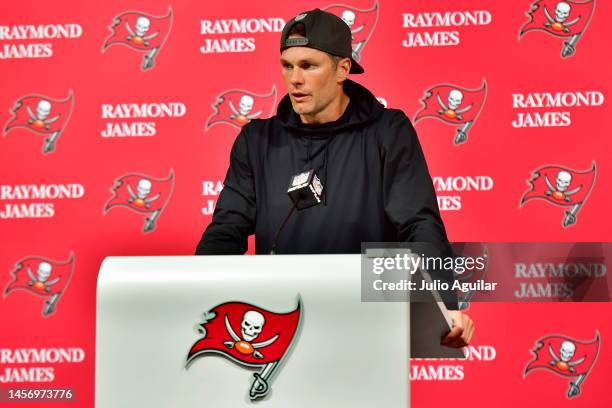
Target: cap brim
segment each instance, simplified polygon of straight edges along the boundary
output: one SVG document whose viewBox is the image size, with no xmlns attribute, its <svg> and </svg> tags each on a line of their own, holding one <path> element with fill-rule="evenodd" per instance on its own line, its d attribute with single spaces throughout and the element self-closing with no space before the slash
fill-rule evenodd
<svg viewBox="0 0 612 408">
<path fill-rule="evenodd" d="M 351 66 L 351 70 L 348 72 L 351 74 L 360 74 L 365 72 L 362 66 L 357 63 L 353 58 L 351 58 L 351 62 L 352 62 Z"/>
</svg>

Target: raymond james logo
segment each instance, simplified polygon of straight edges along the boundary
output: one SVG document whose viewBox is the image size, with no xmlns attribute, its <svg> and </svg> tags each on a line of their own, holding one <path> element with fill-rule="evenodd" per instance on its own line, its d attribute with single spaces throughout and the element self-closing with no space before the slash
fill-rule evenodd
<svg viewBox="0 0 612 408">
<path fill-rule="evenodd" d="M 109 27 L 111 34 L 105 41 L 101 52 L 105 52 L 108 47 L 118 44 L 127 46 L 137 51 L 146 53 L 143 60 L 141 67 L 143 71 L 149 70 L 154 66 L 156 57 L 166 40 L 171 29 L 172 21 L 172 10 L 169 6 L 168 13 L 164 16 L 155 16 L 141 12 L 135 11 L 124 12 L 116 16 L 113 21 L 113 24 Z"/>
<path fill-rule="evenodd" d="M 469 362 L 493 362 L 496 358 L 496 349 L 492 346 L 485 345 L 473 346 L 464 347 L 466 354 L 466 359 L 443 358 L 445 359 L 427 358 L 410 358 L 410 381 L 462 381 L 466 377 L 465 372 L 465 365 Z"/>
<path fill-rule="evenodd" d="M 576 261 L 542 262 L 514 262 L 514 276 L 517 281 L 518 287 L 514 292 L 515 299 L 534 300 L 552 300 L 561 301 L 570 300 L 575 301 L 579 297 L 583 301 L 593 300 L 592 296 L 602 299 L 597 293 L 589 294 L 581 289 L 588 282 L 593 287 L 601 284 L 606 285 L 604 281 L 607 277 L 607 267 L 605 263 L 593 261 L 594 262 L 584 262 L 584 257 Z M 593 282 L 599 278 L 599 282 Z"/>
<path fill-rule="evenodd" d="M 84 185 L 78 184 L 45 184 L 41 185 L 29 184 L 22 185 L 0 185 L 0 201 L 22 201 L 37 200 L 37 202 L 9 202 L 0 207 L 0 219 L 39 218 L 50 218 L 56 215 L 55 203 L 50 200 L 75 199 L 82 198 L 85 193 Z"/>
<path fill-rule="evenodd" d="M 453 176 L 445 177 L 433 176 L 433 184 L 437 194 L 438 207 L 442 211 L 457 211 L 463 208 L 462 196 L 464 192 L 481 191 L 492 191 L 494 184 L 493 178 L 489 176 Z M 459 194 L 449 194 L 451 193 L 461 193 Z"/>
<path fill-rule="evenodd" d="M 243 302 L 228 302 L 217 306 L 204 314 L 198 330 L 203 337 L 194 343 L 188 353 L 186 361 L 187 369 L 197 358 L 210 354 L 223 356 L 240 365 L 256 368 L 261 368 L 261 372 L 253 373 L 254 379 L 248 395 L 252 401 L 264 397 L 271 391 L 271 378 L 273 374 L 281 365 L 297 339 L 300 328 L 302 303 L 298 295 L 297 305 L 294 310 L 286 313 L 275 313 Z"/>
<path fill-rule="evenodd" d="M 225 91 L 218 95 L 215 102 L 212 106 L 213 110 L 213 114 L 209 117 L 205 125 L 205 131 L 217 123 L 226 123 L 239 128 L 248 123 L 253 119 L 260 118 L 266 118 L 273 114 L 276 103 L 276 88 L 274 84 L 270 93 L 264 95 L 256 94 L 246 90 L 234 89 Z"/>
<path fill-rule="evenodd" d="M 70 280 L 73 271 L 74 261 L 74 255 L 71 253 L 67 261 L 60 262 L 37 256 L 28 256 L 17 261 L 12 272 L 13 279 L 6 288 L 4 292 L 4 297 L 16 290 L 24 290 L 41 297 L 46 298 L 45 304 L 42 312 L 43 316 L 47 316 L 55 312 L 56 305 L 60 298 L 63 294 Z"/>
<path fill-rule="evenodd" d="M 531 351 L 534 357 L 527 365 L 524 371 L 523 378 L 528 374 L 534 370 L 540 369 L 547 370 L 559 376 L 566 378 L 571 378 L 574 380 L 569 382 L 569 388 L 566 395 L 568 399 L 578 396 L 581 391 L 581 385 L 592 370 L 598 356 L 600 345 L 600 341 L 599 332 L 596 332 L 595 337 L 592 341 L 580 341 L 565 335 L 548 335 L 536 341 L 535 347 Z"/>
<path fill-rule="evenodd" d="M 201 20 L 200 25 L 200 34 L 203 36 L 223 36 L 232 35 L 231 39 L 225 37 L 219 38 L 215 37 L 211 38 L 207 37 L 204 38 L 204 43 L 200 48 L 201 54 L 222 53 L 235 53 L 254 52 L 256 49 L 256 40 L 253 34 L 266 33 L 272 33 L 281 32 L 286 22 L 281 18 L 267 17 L 269 18 L 218 19 L 220 20 Z"/>
<path fill-rule="evenodd" d="M 576 43 L 581 38 L 589 23 L 593 13 L 595 4 L 594 0 L 583 1 L 579 2 L 569 0 L 565 1 L 547 0 L 536 0 L 531 4 L 531 8 L 526 14 L 529 19 L 522 27 L 519 34 L 519 40 L 526 33 L 532 31 L 543 31 L 553 36 L 565 39 L 561 53 L 561 58 L 566 58 L 575 54 Z"/>
<path fill-rule="evenodd" d="M 416 113 L 414 120 L 415 124 L 420 120 L 426 118 L 434 118 L 451 125 L 460 125 L 457 129 L 454 144 L 457 145 L 467 142 L 469 130 L 477 118 L 484 104 L 486 97 L 486 81 L 484 81 L 480 89 L 469 89 L 453 85 L 446 84 L 433 86 L 427 90 L 421 100 L 423 108 Z"/>
<path fill-rule="evenodd" d="M 85 351 L 79 347 L 65 347 L 59 348 L 0 348 L 0 384 L 23 383 L 49 383 L 55 381 L 57 374 L 55 370 L 60 367 L 69 369 L 71 364 L 78 364 L 83 362 L 86 356 Z"/>
<path fill-rule="evenodd" d="M 580 171 L 561 166 L 553 165 L 545 165 L 533 171 L 531 177 L 527 182 L 530 187 L 522 196 L 519 207 L 521 207 L 528 201 L 534 199 L 539 199 L 544 200 L 554 205 L 562 207 L 572 207 L 565 211 L 565 216 L 561 225 L 566 228 L 575 224 L 577 220 L 577 214 L 588 198 L 595 182 L 596 170 L 595 162 L 593 161 L 591 169 Z"/>
<path fill-rule="evenodd" d="M 208 216 L 212 215 L 214 211 L 217 198 L 223 188 L 223 183 L 220 179 L 216 181 L 202 181 L 202 196 L 207 199 L 205 204 L 201 211 L 203 215 Z"/>
<path fill-rule="evenodd" d="M 46 136 L 42 150 L 43 154 L 52 153 L 55 149 L 57 140 L 69 121 L 73 107 L 73 96 L 72 91 L 69 91 L 67 98 L 63 100 L 52 99 L 46 96 L 33 94 L 27 95 L 20 98 L 16 101 L 11 112 L 13 116 L 6 125 L 4 131 L 4 137 L 11 130 L 15 128 L 25 128 L 37 134 L 47 135 Z"/>
<path fill-rule="evenodd" d="M 339 4 L 334 4 L 321 8 L 323 10 L 336 15 L 342 19 L 347 24 L 351 30 L 352 40 L 352 58 L 358 62 L 361 58 L 361 53 L 372 35 L 378 19 L 378 10 L 379 8 L 378 1 L 375 1 L 373 6 L 368 9 L 358 9 L 351 6 Z"/>
<path fill-rule="evenodd" d="M 140 104 L 134 103 L 108 104 L 101 104 L 102 113 L 101 118 L 119 120 L 106 123 L 106 128 L 99 133 L 103 138 L 155 136 L 157 132 L 157 125 L 160 119 L 169 118 L 176 118 L 183 117 L 186 113 L 186 107 L 184 103 L 178 102 L 168 102 L 154 103 L 153 102 Z M 132 121 L 129 119 L 137 119 Z"/>
<path fill-rule="evenodd" d="M 51 41 L 66 39 L 73 39 L 81 37 L 83 30 L 79 24 L 43 24 L 41 25 L 20 25 L 10 26 L 0 25 L 0 59 L 43 58 L 51 58 L 54 54 L 53 44 Z M 11 43 L 4 43 L 8 41 Z"/>
<path fill-rule="evenodd" d="M 604 94 L 599 91 L 570 91 L 568 92 L 517 93 L 512 93 L 512 105 L 513 109 L 520 109 L 515 120 L 511 122 L 514 128 L 535 127 L 548 127 L 569 126 L 572 124 L 571 113 L 575 108 L 584 107 L 593 107 L 602 106 L 605 100 Z"/>
<path fill-rule="evenodd" d="M 485 10 L 479 10 L 475 11 L 451 11 L 441 12 L 403 13 L 403 28 L 416 30 L 407 32 L 407 38 L 402 41 L 403 47 L 455 46 L 460 44 L 461 32 L 458 30 L 463 27 L 489 25 L 492 20 L 492 16 L 490 12 Z"/>
<path fill-rule="evenodd" d="M 139 173 L 133 173 L 127 174 L 115 180 L 115 184 L 111 190 L 113 194 L 104 206 L 104 215 L 114 207 L 123 206 L 137 213 L 149 215 L 145 220 L 143 231 L 146 233 L 154 230 L 156 226 L 156 221 L 165 207 L 172 193 L 174 182 L 174 174 L 172 168 L 168 177 L 164 179 L 158 179 Z"/>
</svg>

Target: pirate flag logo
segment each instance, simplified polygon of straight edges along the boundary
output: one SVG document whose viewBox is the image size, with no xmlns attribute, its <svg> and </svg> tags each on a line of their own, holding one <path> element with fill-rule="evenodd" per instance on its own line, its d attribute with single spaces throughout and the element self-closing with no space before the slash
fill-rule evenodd
<svg viewBox="0 0 612 408">
<path fill-rule="evenodd" d="M 57 140 L 67 124 L 73 108 L 73 96 L 72 91 L 69 91 L 67 98 L 63 100 L 54 99 L 41 95 L 26 95 L 17 100 L 11 112 L 13 116 L 6 125 L 4 131 L 4 135 L 14 128 L 26 128 L 35 133 L 49 136 L 44 139 L 44 144 L 42 150 L 43 154 L 52 153 L 55 149 Z"/>
<path fill-rule="evenodd" d="M 47 316 L 55 312 L 56 305 L 67 286 L 70 280 L 72 274 L 74 261 L 74 255 L 71 253 L 68 260 L 63 262 L 55 261 L 46 258 L 35 256 L 31 256 L 23 258 L 16 262 L 15 266 L 12 272 L 13 279 L 4 290 L 4 297 L 15 290 L 24 290 L 47 299 L 42 312 L 43 316 Z"/>
<path fill-rule="evenodd" d="M 302 306 L 301 299 L 298 295 L 297 305 L 294 310 L 286 313 L 275 313 L 243 302 L 229 302 L 219 305 L 203 314 L 203 321 L 198 329 L 202 337 L 190 348 L 186 361 L 187 369 L 197 358 L 208 355 L 221 355 L 242 366 L 262 369 L 253 374 L 254 378 L 248 395 L 252 401 L 264 397 L 269 393 L 271 381 L 274 373 L 280 366 L 296 339 L 300 324 Z"/>
<path fill-rule="evenodd" d="M 569 388 L 567 392 L 567 399 L 578 396 L 581 391 L 580 387 L 590 372 L 598 356 L 600 345 L 600 340 L 599 333 L 596 332 L 595 339 L 591 341 L 579 341 L 567 336 L 561 335 L 548 335 L 538 340 L 535 344 L 535 348 L 531 350 L 534 357 L 527 365 L 523 374 L 523 378 L 532 371 L 538 369 L 542 369 L 550 371 L 562 377 L 571 378 L 574 380 L 569 382 Z"/>
<path fill-rule="evenodd" d="M 336 15 L 342 19 L 347 24 L 351 30 L 352 38 L 352 58 L 358 62 L 361 58 L 361 53 L 372 34 L 378 18 L 378 2 L 376 1 L 371 9 L 358 9 L 345 5 L 335 4 L 327 6 L 323 10 Z"/>
<path fill-rule="evenodd" d="M 531 4 L 531 9 L 525 14 L 530 18 L 522 27 L 519 34 L 519 40 L 526 32 L 535 31 L 543 31 L 551 35 L 567 39 L 564 43 L 561 54 L 561 58 L 566 58 L 575 54 L 575 48 L 576 44 L 588 26 L 594 10 L 594 0 L 578 2 L 569 0 L 565 1 L 537 0 Z"/>
<path fill-rule="evenodd" d="M 152 68 L 155 63 L 155 58 L 164 44 L 170 31 L 172 23 L 172 10 L 169 6 L 168 13 L 164 16 L 153 16 L 145 13 L 133 11 L 121 13 L 114 18 L 113 23 L 109 28 L 112 34 L 105 41 L 102 50 L 104 52 L 112 45 L 119 44 L 127 46 L 137 51 L 146 53 L 144 57 L 141 69 L 145 71 Z"/>
<path fill-rule="evenodd" d="M 416 113 L 414 120 L 415 123 L 424 118 L 435 118 L 451 125 L 459 125 L 454 141 L 455 146 L 467 142 L 469 130 L 478 116 L 484 104 L 486 97 L 486 81 L 484 81 L 480 89 L 468 89 L 453 85 L 446 84 L 434 86 L 426 91 L 421 101 L 423 108 Z"/>
<path fill-rule="evenodd" d="M 146 233 L 154 230 L 156 226 L 155 222 L 165 207 L 169 199 L 173 189 L 174 183 L 174 174 L 171 168 L 168 178 L 162 179 L 157 179 L 144 174 L 134 173 L 127 174 L 115 180 L 115 183 L 111 190 L 113 194 L 104 206 L 104 214 L 114 207 L 122 206 L 126 207 L 135 212 L 149 215 L 145 220 L 143 231 Z"/>
<path fill-rule="evenodd" d="M 576 217 L 578 212 L 589 196 L 595 181 L 596 169 L 594 161 L 591 169 L 582 171 L 573 170 L 566 167 L 553 165 L 547 165 L 534 170 L 531 177 L 527 182 L 530 187 L 523 195 L 520 202 L 520 208 L 526 202 L 533 199 L 541 199 L 558 206 L 565 207 L 571 207 L 571 209 L 565 211 L 565 215 L 562 225 L 566 228 L 576 223 Z"/>
<path fill-rule="evenodd" d="M 215 124 L 220 123 L 227 123 L 239 128 L 250 122 L 252 119 L 268 117 L 273 114 L 274 108 L 276 104 L 276 88 L 274 84 L 271 91 L 271 93 L 264 95 L 255 94 L 244 90 L 228 90 L 217 96 L 215 103 L 212 106 L 214 112 L 208 119 L 205 126 L 206 131 Z"/>
</svg>

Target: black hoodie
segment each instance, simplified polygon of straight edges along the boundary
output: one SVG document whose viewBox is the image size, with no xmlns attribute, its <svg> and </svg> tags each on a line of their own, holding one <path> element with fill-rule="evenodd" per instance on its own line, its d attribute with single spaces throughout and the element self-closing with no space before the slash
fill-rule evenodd
<svg viewBox="0 0 612 408">
<path fill-rule="evenodd" d="M 293 109 L 288 94 L 280 101 L 276 116 L 268 119 L 255 119 L 243 127 L 232 148 L 229 168 L 212 219 L 196 250 L 196 254 L 244 254 L 247 249 L 247 236 L 255 232 L 256 254 L 269 254 L 276 232 L 292 205 L 287 192 L 291 176 L 314 167 L 324 186 L 324 203 L 293 213 L 278 238 L 276 253 L 284 254 L 360 253 L 362 242 L 389 242 L 404 241 L 433 243 L 444 254 L 448 249 L 447 237 L 439 213 L 435 193 L 422 151 L 413 126 L 402 111 L 384 108 L 368 90 L 355 82 L 347 80 L 343 89 L 350 99 L 348 107 L 337 121 L 321 125 L 304 125 Z"/>
</svg>

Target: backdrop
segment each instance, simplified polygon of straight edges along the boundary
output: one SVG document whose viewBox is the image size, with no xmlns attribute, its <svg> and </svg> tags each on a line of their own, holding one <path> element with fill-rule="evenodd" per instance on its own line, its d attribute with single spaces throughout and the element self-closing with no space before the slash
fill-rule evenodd
<svg viewBox="0 0 612 408">
<path fill-rule="evenodd" d="M 132 1 L 81 2 L 65 0 L 52 2 L 12 2 L 4 5 L 0 22 L 0 122 L 3 136 L 0 140 L 0 286 L 0 388 L 73 388 L 78 401 L 65 406 L 93 407 L 94 389 L 96 276 L 103 257 L 111 255 L 191 255 L 210 218 L 227 169 L 229 150 L 242 125 L 252 119 L 272 116 L 285 91 L 280 72 L 278 42 L 283 24 L 298 13 L 317 7 L 339 14 L 352 28 L 354 54 L 367 73 L 352 78 L 368 87 L 387 107 L 401 109 L 413 120 L 432 175 L 449 237 L 452 241 L 607 241 L 610 237 L 609 195 L 611 132 L 609 93 L 611 68 L 607 27 L 612 8 L 606 1 L 447 1 L 351 0 L 341 4 L 317 0 L 300 2 Z M 612 335 L 610 303 L 552 304 L 479 303 L 466 310 L 478 325 L 467 361 L 413 360 L 411 370 L 413 407 L 450 403 L 477 406 L 610 406 L 609 379 L 612 357 L 608 342 Z M 546 347 L 532 353 L 537 343 L 560 350 L 562 340 L 574 343 L 577 357 L 589 350 L 588 364 L 575 373 L 548 364 Z M 580 381 L 581 394 L 569 398 L 570 382 Z"/>
</svg>

